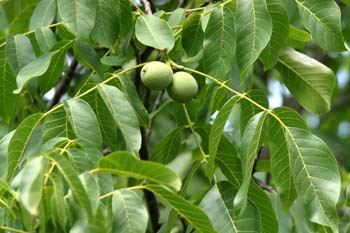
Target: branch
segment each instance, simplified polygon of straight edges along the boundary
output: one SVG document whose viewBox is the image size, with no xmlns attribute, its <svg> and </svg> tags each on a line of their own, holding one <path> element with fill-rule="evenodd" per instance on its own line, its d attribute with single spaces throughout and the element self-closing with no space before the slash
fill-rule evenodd
<svg viewBox="0 0 350 233">
<path fill-rule="evenodd" d="M 274 189 L 270 186 L 264 183 L 258 179 L 254 177 L 254 180 L 258 186 L 259 186 L 264 190 L 269 191 L 267 192 L 273 193 L 274 191 Z"/>
<path fill-rule="evenodd" d="M 148 0 L 141 0 L 141 2 L 143 5 L 147 14 L 150 15 L 152 15 L 152 11 L 151 4 Z"/>
<path fill-rule="evenodd" d="M 63 75 L 58 83 L 55 88 L 55 93 L 53 97 L 48 103 L 48 108 L 50 109 L 59 102 L 59 101 L 64 94 L 65 94 L 68 89 L 70 85 L 70 83 L 74 76 L 75 70 L 78 64 L 78 63 L 75 57 L 74 57 L 70 65 L 67 75 Z"/>
<path fill-rule="evenodd" d="M 161 100 L 165 92 L 163 89 L 158 95 L 156 99 L 153 107 L 152 112 L 156 111 L 161 103 Z M 146 142 L 147 144 L 149 140 L 151 135 L 151 129 L 153 125 L 154 122 L 154 118 L 152 118 L 149 122 L 147 130 L 146 128 L 145 137 Z"/>
</svg>

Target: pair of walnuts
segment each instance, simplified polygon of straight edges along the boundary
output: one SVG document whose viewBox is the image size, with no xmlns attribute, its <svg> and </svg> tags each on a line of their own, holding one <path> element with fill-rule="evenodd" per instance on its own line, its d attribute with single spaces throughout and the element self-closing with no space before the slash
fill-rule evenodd
<svg viewBox="0 0 350 233">
<path fill-rule="evenodd" d="M 180 71 L 173 74 L 172 68 L 168 65 L 164 63 L 157 61 L 152 61 L 143 66 L 141 73 L 141 80 L 145 86 L 152 90 L 162 90 L 166 88 L 169 95 L 172 99 L 178 102 L 183 103 L 191 100 L 197 94 L 198 90 L 198 86 L 196 81 L 192 75 L 186 72 Z"/>
</svg>

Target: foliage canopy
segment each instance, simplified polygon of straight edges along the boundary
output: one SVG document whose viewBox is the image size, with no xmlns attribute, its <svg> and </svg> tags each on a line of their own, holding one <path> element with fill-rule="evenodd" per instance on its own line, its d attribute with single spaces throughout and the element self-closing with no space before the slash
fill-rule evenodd
<svg viewBox="0 0 350 233">
<path fill-rule="evenodd" d="M 334 143 L 322 133 L 340 124 L 339 116 L 343 114 L 350 120 L 348 87 L 338 87 L 335 73 L 346 66 L 349 73 L 350 61 L 346 42 L 350 42 L 350 22 L 341 18 L 350 16 L 349 1 L 319 0 L 230 0 L 222 1 L 200 0 L 163 1 L 103 0 L 2 0 L 0 7 L 0 232 L 165 232 L 200 232 L 204 233 L 253 232 L 273 233 L 282 232 L 350 232 L 350 164 L 349 155 L 335 155 Z M 164 90 L 156 91 L 148 89 L 142 82 L 139 71 L 149 61 L 161 61 L 168 64 L 174 72 L 186 72 L 194 77 L 198 85 L 198 94 L 185 104 L 172 100 Z M 288 90 L 284 106 L 272 107 L 268 84 L 277 78 Z M 310 129 L 306 120 L 308 116 L 325 117 L 319 126 L 324 130 Z M 330 111 L 333 103 L 340 106 L 337 112 Z M 346 151 L 346 138 L 341 148 Z"/>
</svg>

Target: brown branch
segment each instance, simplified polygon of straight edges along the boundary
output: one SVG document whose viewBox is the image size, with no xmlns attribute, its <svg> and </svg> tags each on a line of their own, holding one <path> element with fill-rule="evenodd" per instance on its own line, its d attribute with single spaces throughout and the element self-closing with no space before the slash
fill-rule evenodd
<svg viewBox="0 0 350 233">
<path fill-rule="evenodd" d="M 161 100 L 165 92 L 163 89 L 158 95 L 153 106 L 152 112 L 156 111 L 161 103 Z M 148 142 L 149 140 L 151 135 L 151 131 L 154 121 L 154 117 L 149 121 L 148 128 L 146 130 L 145 135 L 145 139 L 148 144 Z"/>
<path fill-rule="evenodd" d="M 141 2 L 143 5 L 147 14 L 150 15 L 152 15 L 152 11 L 151 4 L 148 0 L 141 0 Z"/>
<path fill-rule="evenodd" d="M 258 179 L 254 177 L 254 180 L 256 184 L 262 188 L 262 189 L 267 191 L 271 193 L 274 192 L 274 189 L 270 186 L 264 183 Z"/>
<path fill-rule="evenodd" d="M 50 109 L 59 102 L 61 98 L 66 92 L 69 88 L 72 79 L 73 79 L 75 71 L 78 65 L 78 63 L 75 57 L 74 57 L 70 65 L 67 75 L 63 75 L 58 83 L 55 88 L 55 93 L 53 97 L 48 103 L 48 108 Z"/>
</svg>

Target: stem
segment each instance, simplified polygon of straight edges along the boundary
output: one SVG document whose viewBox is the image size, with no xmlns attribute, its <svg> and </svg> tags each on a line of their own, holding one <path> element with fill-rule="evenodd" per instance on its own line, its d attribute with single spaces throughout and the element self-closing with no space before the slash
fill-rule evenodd
<svg viewBox="0 0 350 233">
<path fill-rule="evenodd" d="M 194 124 L 191 120 L 189 115 L 185 104 L 182 104 L 185 114 L 188 124 L 188 126 L 190 129 L 197 145 L 200 151 L 202 156 L 202 160 L 206 163 L 207 163 L 207 159 L 206 158 L 207 156 L 204 151 L 197 137 L 196 136 L 195 129 L 194 131 L 193 124 Z"/>
<path fill-rule="evenodd" d="M 13 232 L 24 233 L 29 233 L 29 232 L 14 228 L 1 225 L 0 224 L 0 229 L 1 229 Z"/>
<path fill-rule="evenodd" d="M 141 2 L 144 6 L 145 10 L 148 15 L 152 15 L 152 11 L 150 2 L 147 0 L 141 0 Z"/>
<path fill-rule="evenodd" d="M 161 104 L 161 100 L 165 92 L 164 91 L 163 89 L 158 95 L 155 101 L 152 111 L 152 113 L 156 111 L 160 105 Z M 148 143 L 149 140 L 151 135 L 151 131 L 154 121 L 155 117 L 151 118 L 149 122 L 148 127 L 146 130 L 145 135 L 146 142 Z"/>
</svg>

